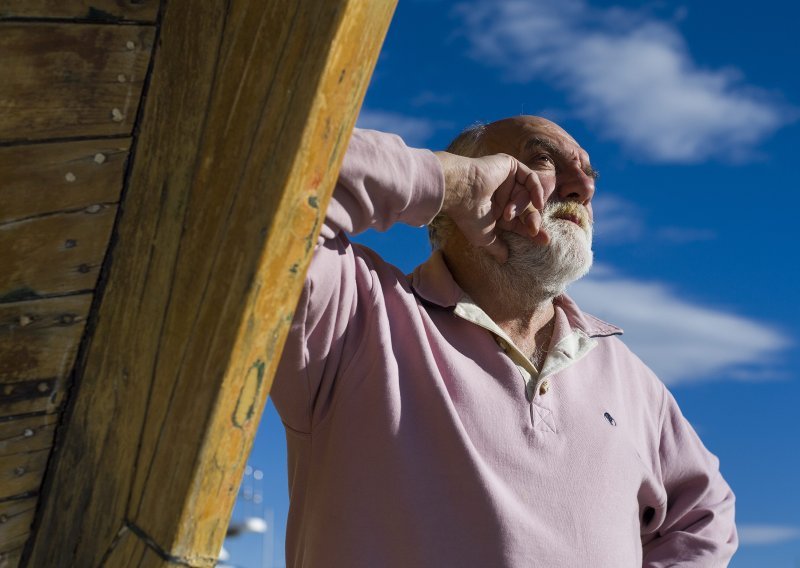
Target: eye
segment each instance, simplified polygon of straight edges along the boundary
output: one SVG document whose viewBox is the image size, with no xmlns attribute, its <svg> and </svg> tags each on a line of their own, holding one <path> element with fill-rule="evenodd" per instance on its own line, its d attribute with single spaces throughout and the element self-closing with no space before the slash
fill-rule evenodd
<svg viewBox="0 0 800 568">
<path fill-rule="evenodd" d="M 531 162 L 537 164 L 546 163 L 555 166 L 555 162 L 550 154 L 545 153 L 541 153 L 536 155 L 532 158 Z"/>
</svg>

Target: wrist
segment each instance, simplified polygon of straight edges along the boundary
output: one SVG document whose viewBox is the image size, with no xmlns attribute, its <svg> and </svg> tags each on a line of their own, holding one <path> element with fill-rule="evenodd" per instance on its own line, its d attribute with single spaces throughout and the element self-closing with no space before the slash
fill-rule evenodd
<svg viewBox="0 0 800 568">
<path fill-rule="evenodd" d="M 433 154 L 438 158 L 442 168 L 445 183 L 444 198 L 442 204 L 441 212 L 446 213 L 454 207 L 463 202 L 464 198 L 464 188 L 468 186 L 469 173 L 471 165 L 470 158 L 443 151 L 438 151 Z"/>
</svg>

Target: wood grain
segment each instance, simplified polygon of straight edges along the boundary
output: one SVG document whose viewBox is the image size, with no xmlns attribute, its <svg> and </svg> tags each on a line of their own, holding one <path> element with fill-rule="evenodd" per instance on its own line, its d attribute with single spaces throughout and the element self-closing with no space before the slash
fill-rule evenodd
<svg viewBox="0 0 800 568">
<path fill-rule="evenodd" d="M 0 553 L 13 551 L 20 548 L 20 538 L 25 536 L 30 532 L 30 528 L 33 521 L 36 505 L 36 497 L 0 502 Z"/>
<path fill-rule="evenodd" d="M 0 421 L 0 457 L 5 458 L 12 455 L 50 449 L 58 416 L 52 415 L 27 416 L 16 419 Z"/>
<path fill-rule="evenodd" d="M 25 381 L 0 383 L 0 417 L 17 416 L 35 413 L 53 413 L 59 408 L 63 400 L 65 387 L 65 378 L 53 378 Z M 56 360 L 61 358 L 56 356 Z"/>
<path fill-rule="evenodd" d="M 26 534 L 16 538 L 16 546 L 9 542 L 9 549 L 1 552 L 0 553 L 0 568 L 16 568 L 20 562 L 24 544 L 29 536 Z"/>
<path fill-rule="evenodd" d="M 105 255 L 118 206 L 97 204 L 80 211 L 67 213 L 59 213 L 0 225 L 0 250 L 2 254 L 3 269 L 0 273 L 0 303 L 94 289 L 102 261 Z"/>
<path fill-rule="evenodd" d="M 146 22 L 153 22 L 156 18 L 159 4 L 158 0 L 93 0 L 89 2 L 85 0 L 1 0 L 0 5 L 0 20 L 10 18 L 53 18 L 82 19 L 111 22 L 121 20 L 132 20 Z"/>
<path fill-rule="evenodd" d="M 266 2 L 209 0 L 201 5 L 187 0 L 168 2 L 137 147 L 148 149 L 134 161 L 95 333 L 87 352 L 70 420 L 45 489 L 42 511 L 30 553 L 30 566 L 47 566 L 59 561 L 94 567 L 105 557 L 121 528 L 131 523 L 172 560 L 191 566 L 213 566 L 222 542 L 241 477 L 331 191 L 395 2 L 350 0 L 274 0 Z"/>
<path fill-rule="evenodd" d="M 17 412 L 6 412 L 6 398 L 8 403 L 19 402 L 19 391 L 14 395 L 16 389 L 33 390 L 23 385 L 29 380 L 37 384 L 37 391 L 44 395 L 45 389 L 39 390 L 38 384 L 48 385 L 49 398 L 59 391 L 61 382 L 71 370 L 92 300 L 91 293 L 66 297 L 0 304 L 0 392 L 5 393 L 0 400 L 0 414 L 5 415 Z M 34 393 L 30 393 L 32 398 L 38 398 Z"/>
<path fill-rule="evenodd" d="M 24 494 L 37 492 L 39 490 L 50 453 L 50 448 L 47 449 L 20 453 L 4 457 L 0 463 L 0 500 Z"/>
<path fill-rule="evenodd" d="M 0 22 L 0 60 L 3 66 L 3 79 L 0 83 L 0 142 L 34 140 L 62 137 L 83 137 L 130 134 L 136 114 L 143 82 L 150 58 L 155 27 L 140 25 L 106 25 Z"/>
<path fill-rule="evenodd" d="M 0 224 L 33 216 L 67 210 L 83 209 L 98 203 L 110 203 L 118 201 L 122 187 L 124 170 L 129 152 L 130 139 L 114 140 L 95 140 L 0 147 Z"/>
</svg>

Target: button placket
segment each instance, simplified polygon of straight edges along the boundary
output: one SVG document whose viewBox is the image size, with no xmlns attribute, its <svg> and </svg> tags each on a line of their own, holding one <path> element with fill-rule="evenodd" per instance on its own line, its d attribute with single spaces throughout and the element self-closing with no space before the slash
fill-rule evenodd
<svg viewBox="0 0 800 568">
<path fill-rule="evenodd" d="M 537 381 L 531 384 L 529 389 L 531 421 L 533 426 L 534 431 L 544 432 L 557 433 L 556 425 L 554 415 L 550 407 L 552 394 L 547 396 L 552 389 L 552 381 L 550 377 L 540 377 Z"/>
</svg>

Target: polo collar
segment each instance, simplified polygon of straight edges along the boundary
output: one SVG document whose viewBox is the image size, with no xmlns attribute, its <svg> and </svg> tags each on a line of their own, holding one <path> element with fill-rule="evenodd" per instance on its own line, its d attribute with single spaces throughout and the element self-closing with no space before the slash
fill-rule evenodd
<svg viewBox="0 0 800 568">
<path fill-rule="evenodd" d="M 427 260 L 416 268 L 408 277 L 410 285 L 418 296 L 428 302 L 444 308 L 453 308 L 468 297 L 456 282 L 448 268 L 441 251 L 436 249 Z M 562 333 L 568 334 L 570 330 L 579 330 L 588 337 L 603 337 L 622 334 L 622 329 L 581 311 L 575 302 L 565 293 L 554 299 L 555 306 L 561 309 L 568 325 L 562 327 Z M 553 338 L 557 341 L 563 338 Z"/>
</svg>

